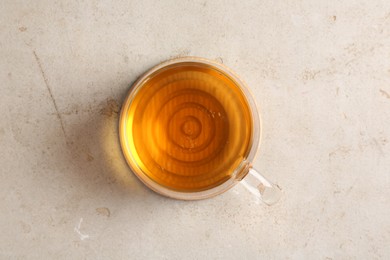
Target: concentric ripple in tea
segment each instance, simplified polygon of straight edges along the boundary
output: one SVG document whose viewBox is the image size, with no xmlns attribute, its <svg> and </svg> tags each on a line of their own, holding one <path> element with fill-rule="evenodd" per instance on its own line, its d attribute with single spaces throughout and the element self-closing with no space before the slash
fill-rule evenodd
<svg viewBox="0 0 390 260">
<path fill-rule="evenodd" d="M 141 171 L 154 181 L 172 190 L 185 191 L 198 191 L 208 189 L 219 185 L 230 177 L 233 171 L 248 154 L 251 146 L 252 123 L 249 107 L 241 91 L 232 80 L 217 70 L 205 65 L 186 63 L 179 63 L 159 70 L 149 77 L 143 84 L 136 94 L 129 108 L 126 126 L 126 143 L 130 149 L 133 162 L 137 165 L 137 170 Z"/>
</svg>

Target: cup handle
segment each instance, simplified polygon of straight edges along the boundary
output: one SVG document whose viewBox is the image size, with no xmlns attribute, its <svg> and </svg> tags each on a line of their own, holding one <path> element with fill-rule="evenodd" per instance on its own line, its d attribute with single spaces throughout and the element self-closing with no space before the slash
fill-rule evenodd
<svg viewBox="0 0 390 260">
<path fill-rule="evenodd" d="M 279 186 L 269 181 L 258 172 L 254 169 L 250 167 L 248 173 L 240 182 L 247 190 L 268 205 L 272 205 L 279 201 L 282 195 L 281 190 Z"/>
</svg>

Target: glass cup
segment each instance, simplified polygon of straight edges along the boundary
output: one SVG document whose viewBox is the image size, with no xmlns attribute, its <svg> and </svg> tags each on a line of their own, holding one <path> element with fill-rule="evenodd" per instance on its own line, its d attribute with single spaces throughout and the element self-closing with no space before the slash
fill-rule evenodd
<svg viewBox="0 0 390 260">
<path fill-rule="evenodd" d="M 210 198 L 226 191 L 238 183 L 242 184 L 247 190 L 270 206 L 281 198 L 280 188 L 269 181 L 252 168 L 252 162 L 259 147 L 261 131 L 260 119 L 254 99 L 245 85 L 235 73 L 221 64 L 211 60 L 195 57 L 183 57 L 166 61 L 149 70 L 134 83 L 122 105 L 119 124 L 120 142 L 125 159 L 133 172 L 144 184 L 157 193 L 172 198 L 186 200 L 196 200 Z"/>
</svg>

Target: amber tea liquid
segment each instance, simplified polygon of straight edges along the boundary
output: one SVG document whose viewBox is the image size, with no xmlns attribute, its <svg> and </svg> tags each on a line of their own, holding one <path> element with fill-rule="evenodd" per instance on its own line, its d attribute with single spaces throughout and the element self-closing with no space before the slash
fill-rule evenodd
<svg viewBox="0 0 390 260">
<path fill-rule="evenodd" d="M 184 62 L 171 65 L 158 70 L 148 77 L 133 94 L 132 100 L 128 109 L 125 124 L 125 142 L 128 149 L 125 153 L 130 153 L 131 163 L 135 171 L 141 172 L 157 183 L 172 190 L 188 192 L 201 191 L 215 187 L 229 179 L 234 171 L 248 154 L 251 147 L 251 139 L 253 128 L 250 109 L 242 90 L 238 87 L 234 81 L 220 71 L 208 65 L 188 62 Z"/>
</svg>

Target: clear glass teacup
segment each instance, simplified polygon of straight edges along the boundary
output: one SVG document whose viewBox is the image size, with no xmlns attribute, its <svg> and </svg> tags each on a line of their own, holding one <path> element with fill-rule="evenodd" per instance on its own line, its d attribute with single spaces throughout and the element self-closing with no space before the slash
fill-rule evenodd
<svg viewBox="0 0 390 260">
<path fill-rule="evenodd" d="M 196 57 L 184 57 L 167 61 L 152 68 L 139 78 L 132 86 L 122 106 L 119 125 L 120 142 L 125 159 L 136 176 L 148 187 L 158 193 L 172 198 L 186 200 L 195 200 L 209 198 L 224 192 L 241 182 L 249 191 L 269 205 L 278 201 L 281 195 L 280 189 L 252 168 L 252 162 L 257 152 L 260 141 L 261 130 L 259 114 L 253 97 L 243 82 L 230 69 L 214 61 Z"/>
</svg>

